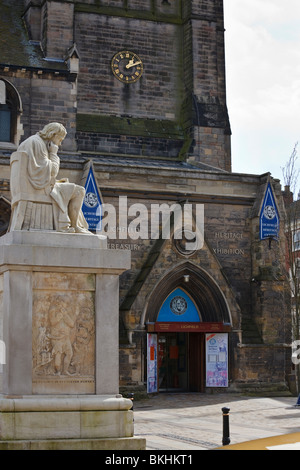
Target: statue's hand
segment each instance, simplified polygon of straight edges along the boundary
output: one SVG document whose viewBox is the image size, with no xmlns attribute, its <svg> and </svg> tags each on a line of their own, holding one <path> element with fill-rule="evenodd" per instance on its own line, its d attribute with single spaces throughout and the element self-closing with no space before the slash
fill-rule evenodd
<svg viewBox="0 0 300 470">
<path fill-rule="evenodd" d="M 56 155 L 59 147 L 51 141 L 49 141 L 47 145 L 48 151 L 51 155 L 52 154 Z"/>
<path fill-rule="evenodd" d="M 49 154 L 49 159 L 51 162 L 51 176 L 54 180 L 54 181 L 53 185 L 55 183 L 55 179 L 59 171 L 60 161 L 60 160 L 57 154 L 57 151 L 59 147 L 51 141 L 49 141 L 47 145 L 48 150 Z"/>
</svg>

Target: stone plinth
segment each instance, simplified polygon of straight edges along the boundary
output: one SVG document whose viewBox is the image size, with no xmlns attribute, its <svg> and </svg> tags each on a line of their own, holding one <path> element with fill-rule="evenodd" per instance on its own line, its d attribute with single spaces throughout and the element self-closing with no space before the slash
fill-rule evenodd
<svg viewBox="0 0 300 470">
<path fill-rule="evenodd" d="M 131 437 L 133 433 L 132 412 L 128 412 L 132 406 L 131 401 L 118 396 L 87 396 L 83 397 L 75 396 L 46 396 L 37 398 L 34 396 L 8 397 L 0 399 L 0 409 L 2 413 L 2 423 L 1 432 L 3 440 L 22 439 L 54 439 L 65 438 L 74 439 L 102 438 Z"/>
<path fill-rule="evenodd" d="M 133 413 L 130 409 L 132 405 L 131 400 L 125 399 L 120 395 L 112 396 L 85 395 L 81 396 L 57 396 L 31 396 L 15 397 L 1 396 L 0 401 L 1 431 L 0 450 L 8 450 L 12 449 L 23 450 L 119 450 L 141 450 L 145 448 L 145 439 L 133 438 Z"/>
<path fill-rule="evenodd" d="M 104 446 L 103 439 L 125 439 L 129 447 L 133 433 L 132 402 L 119 396 L 119 275 L 130 266 L 130 252 L 107 249 L 106 238 L 94 235 L 50 232 L 39 232 L 13 231 L 0 238 L 0 338 L 4 341 L 6 349 L 6 364 L 2 366 L 0 386 L 0 441 L 3 445 L 6 440 L 20 441 L 69 439 L 100 440 Z"/>
</svg>

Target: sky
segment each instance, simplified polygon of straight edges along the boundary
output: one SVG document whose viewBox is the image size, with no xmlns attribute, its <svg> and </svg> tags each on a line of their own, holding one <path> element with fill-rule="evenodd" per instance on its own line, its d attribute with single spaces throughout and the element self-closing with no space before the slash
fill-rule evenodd
<svg viewBox="0 0 300 470">
<path fill-rule="evenodd" d="M 297 142 L 299 142 L 296 165 L 300 169 L 300 0 L 224 0 L 226 68 L 227 101 L 232 133 L 232 159 L 234 172 L 257 174 L 271 172 L 272 176 L 283 181 L 282 169 L 286 164 Z"/>
</svg>

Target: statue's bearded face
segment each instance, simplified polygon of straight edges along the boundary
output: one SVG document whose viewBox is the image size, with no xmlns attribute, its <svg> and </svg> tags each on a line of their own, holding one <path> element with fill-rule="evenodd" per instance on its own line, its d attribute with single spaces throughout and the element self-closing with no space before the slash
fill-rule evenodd
<svg viewBox="0 0 300 470">
<path fill-rule="evenodd" d="M 61 146 L 63 139 L 64 141 L 64 136 L 61 135 L 61 134 L 57 134 L 53 136 L 52 139 L 51 139 L 54 144 L 58 146 Z"/>
</svg>

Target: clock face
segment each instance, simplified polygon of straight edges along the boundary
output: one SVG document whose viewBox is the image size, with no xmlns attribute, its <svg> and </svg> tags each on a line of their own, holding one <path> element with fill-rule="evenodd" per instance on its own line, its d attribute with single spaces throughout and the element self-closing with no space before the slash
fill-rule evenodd
<svg viewBox="0 0 300 470">
<path fill-rule="evenodd" d="M 134 83 L 140 79 L 142 75 L 143 71 L 143 64 L 141 60 L 138 55 L 132 52 L 128 51 L 121 51 L 114 55 L 111 63 L 112 71 L 115 77 L 119 80 L 124 83 Z"/>
</svg>

